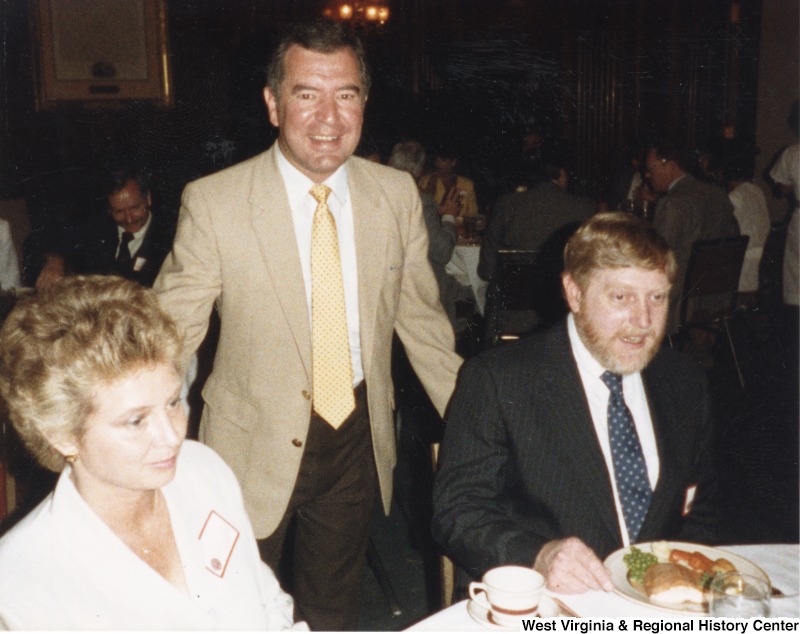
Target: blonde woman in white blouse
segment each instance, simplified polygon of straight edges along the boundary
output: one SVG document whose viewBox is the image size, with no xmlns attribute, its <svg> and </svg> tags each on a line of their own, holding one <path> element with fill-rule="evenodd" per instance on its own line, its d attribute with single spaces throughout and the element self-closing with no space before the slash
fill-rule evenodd
<svg viewBox="0 0 800 634">
<path fill-rule="evenodd" d="M 0 389 L 12 421 L 24 443 L 42 465 L 61 474 L 54 492 L 0 540 L 0 625 L 9 629 L 121 630 L 287 629 L 293 626 L 293 599 L 282 591 L 271 570 L 260 559 L 237 481 L 228 467 L 210 448 L 184 439 L 188 424 L 180 398 L 182 382 L 177 362 L 182 340 L 173 322 L 162 312 L 152 291 L 119 277 L 67 277 L 50 289 L 21 301 L 0 330 Z"/>
</svg>

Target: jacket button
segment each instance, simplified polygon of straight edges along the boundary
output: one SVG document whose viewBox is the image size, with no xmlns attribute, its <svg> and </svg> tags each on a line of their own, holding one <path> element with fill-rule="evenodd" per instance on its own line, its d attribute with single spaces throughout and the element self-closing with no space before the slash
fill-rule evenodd
<svg viewBox="0 0 800 634">
<path fill-rule="evenodd" d="M 302 441 L 296 438 L 291 441 L 293 445 L 294 446 L 300 448 L 298 447 L 302 447 L 303 444 Z"/>
<path fill-rule="evenodd" d="M 307 400 L 310 400 L 311 396 L 309 392 L 305 390 L 303 390 L 302 393 L 303 398 Z"/>
</svg>

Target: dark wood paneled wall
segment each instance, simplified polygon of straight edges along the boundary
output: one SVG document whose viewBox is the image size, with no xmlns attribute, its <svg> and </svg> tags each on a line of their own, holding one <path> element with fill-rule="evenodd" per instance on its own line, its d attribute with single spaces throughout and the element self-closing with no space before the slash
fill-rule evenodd
<svg viewBox="0 0 800 634">
<path fill-rule="evenodd" d="M 615 168 L 625 160 L 624 147 L 667 138 L 692 149 L 726 133 L 753 142 L 755 129 L 758 35 L 758 3 L 732 2 L 703 3 L 679 1 L 658 3 L 632 0 L 628 2 L 609 3 L 607 11 L 588 16 L 595 26 L 577 25 L 575 36 L 565 41 L 565 68 L 568 72 L 567 91 L 575 96 L 574 111 L 566 137 L 573 144 L 582 185 L 589 192 L 601 196 Z M 733 4 L 736 23 L 730 21 Z"/>
<path fill-rule="evenodd" d="M 420 136 L 426 141 L 445 138 L 463 149 L 465 169 L 474 176 L 487 206 L 505 186 L 504 174 L 519 148 L 520 133 L 534 124 L 573 153 L 578 189 L 601 199 L 612 175 L 623 162 L 625 144 L 660 134 L 691 145 L 728 127 L 735 135 L 754 136 L 760 0 L 647 0 L 391 0 L 392 18 L 382 30 L 363 33 L 377 77 L 368 108 L 366 133 L 387 147 L 402 136 Z M 51 112 L 34 113 L 30 42 L 27 33 L 28 0 L 0 0 L 4 43 L 0 137 L 0 196 L 26 196 L 35 220 L 85 213 L 95 164 L 110 154 L 136 152 L 156 170 L 156 186 L 165 205 L 175 211 L 184 182 L 256 153 L 274 138 L 261 102 L 265 58 L 278 30 L 290 20 L 320 14 L 325 0 L 168 0 L 175 106 L 168 110 L 132 102 L 114 110 L 90 110 L 75 106 Z M 731 21 L 731 5 L 737 6 L 736 21 Z"/>
<path fill-rule="evenodd" d="M 472 43 L 478 58 L 480 38 L 504 36 L 509 44 L 508 56 L 523 41 L 533 58 L 542 57 L 558 60 L 557 90 L 562 93 L 560 117 L 543 120 L 548 134 L 557 139 L 573 154 L 578 188 L 602 199 L 614 172 L 624 163 L 626 146 L 668 138 L 692 148 L 724 133 L 753 142 L 755 129 L 760 10 L 760 0 L 718 0 L 712 3 L 684 0 L 568 0 L 561 2 L 537 0 L 500 0 L 491 3 L 450 0 L 429 3 L 422 0 L 410 0 L 402 5 L 413 7 L 414 23 L 400 38 L 412 51 L 417 70 L 413 87 L 421 95 L 452 88 L 441 68 L 442 51 Z M 480 98 L 475 91 L 489 85 L 468 85 L 451 101 L 473 108 Z M 530 123 L 517 104 L 506 103 L 507 112 L 494 115 L 520 119 L 521 128 Z M 515 133 L 513 124 L 493 130 L 496 134 Z M 488 68 L 495 68 L 497 60 L 482 58 Z M 531 104 L 528 115 L 535 120 L 536 108 Z M 501 138 L 499 144 L 509 150 L 515 149 Z M 528 78 L 520 78 L 518 88 L 522 91 Z M 478 110 L 481 118 L 492 118 L 492 114 Z M 450 113 L 453 120 L 460 121 L 462 113 Z M 503 56 L 502 49 L 488 51 Z M 469 140 L 470 129 L 461 132 Z"/>
</svg>

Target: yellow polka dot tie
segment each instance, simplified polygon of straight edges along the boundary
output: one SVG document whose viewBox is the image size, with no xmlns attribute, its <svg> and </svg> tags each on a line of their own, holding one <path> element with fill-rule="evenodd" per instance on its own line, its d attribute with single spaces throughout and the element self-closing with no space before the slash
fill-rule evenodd
<svg viewBox="0 0 800 634">
<path fill-rule="evenodd" d="M 312 187 L 310 193 L 318 203 L 313 220 L 311 257 L 312 287 L 313 406 L 316 412 L 332 427 L 337 428 L 345 421 L 355 407 L 353 384 L 353 374 L 347 328 L 343 283 L 336 224 L 326 201 L 331 191 L 327 186 L 318 184 Z"/>
</svg>

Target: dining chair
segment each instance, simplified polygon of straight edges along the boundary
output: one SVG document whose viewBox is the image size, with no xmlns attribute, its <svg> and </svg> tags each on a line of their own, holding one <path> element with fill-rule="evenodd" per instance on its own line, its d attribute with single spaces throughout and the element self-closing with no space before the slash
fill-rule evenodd
<svg viewBox="0 0 800 634">
<path fill-rule="evenodd" d="M 693 244 L 686 272 L 684 289 L 679 312 L 679 326 L 677 335 L 670 336 L 670 343 L 673 347 L 685 339 L 691 329 L 696 328 L 718 335 L 720 330 L 724 330 L 729 344 L 740 384 L 744 389 L 745 383 L 729 327 L 729 322 L 737 307 L 738 286 L 749 237 L 745 235 L 710 241 L 699 241 Z"/>
<path fill-rule="evenodd" d="M 498 250 L 495 271 L 487 289 L 486 322 L 486 343 L 490 346 L 506 341 L 517 339 L 537 325 L 538 317 L 536 310 L 540 302 L 540 290 L 537 278 L 537 272 L 539 251 L 534 250 Z"/>
<path fill-rule="evenodd" d="M 455 569 L 453 561 L 444 554 L 439 554 L 439 561 L 440 599 L 441 609 L 448 607 L 453 603 L 455 584 Z M 431 456 L 433 471 L 437 471 L 440 443 L 431 443 Z"/>
</svg>

